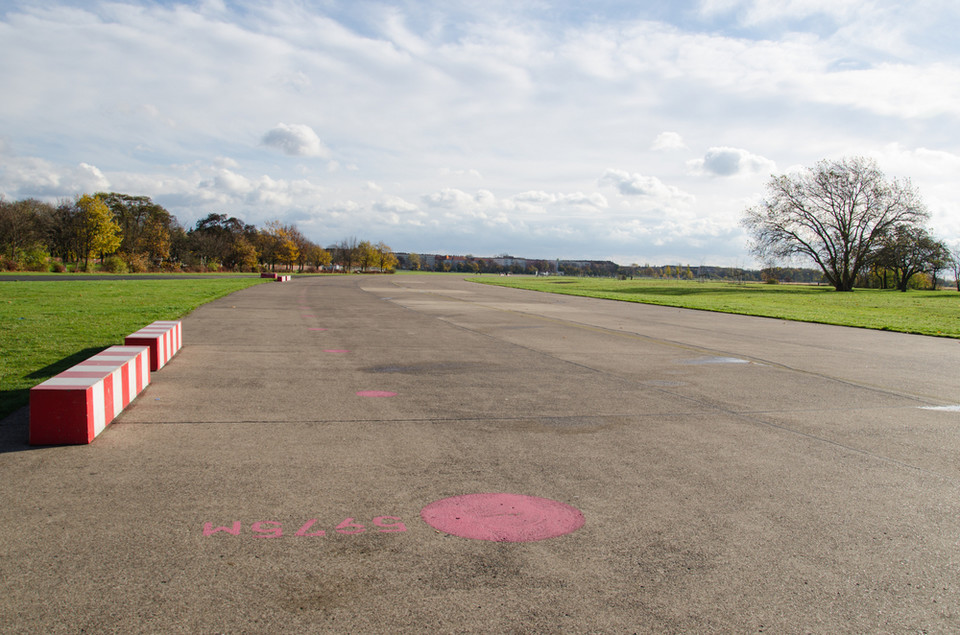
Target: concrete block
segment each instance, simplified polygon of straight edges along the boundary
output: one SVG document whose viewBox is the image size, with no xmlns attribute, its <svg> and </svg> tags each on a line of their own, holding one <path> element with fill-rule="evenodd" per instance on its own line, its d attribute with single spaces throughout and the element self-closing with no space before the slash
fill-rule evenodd
<svg viewBox="0 0 960 635">
<path fill-rule="evenodd" d="M 33 445 L 88 444 L 105 429 L 115 418 L 150 382 L 150 354 L 147 346 L 113 346 L 30 389 L 30 409 L 29 441 Z"/>
<path fill-rule="evenodd" d="M 148 346 L 150 350 L 150 371 L 156 371 L 163 367 L 182 347 L 182 321 L 176 321 L 157 321 L 127 336 L 124 343 L 129 346 Z"/>
</svg>

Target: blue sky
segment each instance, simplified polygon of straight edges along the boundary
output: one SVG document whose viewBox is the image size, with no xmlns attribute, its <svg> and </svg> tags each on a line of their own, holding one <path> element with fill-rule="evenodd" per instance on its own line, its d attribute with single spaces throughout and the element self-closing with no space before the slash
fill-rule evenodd
<svg viewBox="0 0 960 635">
<path fill-rule="evenodd" d="M 738 224 L 743 210 L 760 199 L 769 176 L 850 154 L 873 157 L 890 177 L 911 178 L 930 207 L 932 232 L 950 242 L 960 242 L 960 71 L 955 33 L 960 25 L 960 7 L 952 0 L 689 0 L 685 2 L 462 1 L 80 2 L 0 2 L 0 194 L 11 200 L 33 196 L 52 201 L 99 189 L 152 196 L 188 227 L 210 212 L 227 213 L 259 225 L 274 219 L 295 224 L 324 246 L 351 236 L 384 242 L 401 251 L 607 259 L 628 263 L 751 265 L 747 239 Z"/>
</svg>

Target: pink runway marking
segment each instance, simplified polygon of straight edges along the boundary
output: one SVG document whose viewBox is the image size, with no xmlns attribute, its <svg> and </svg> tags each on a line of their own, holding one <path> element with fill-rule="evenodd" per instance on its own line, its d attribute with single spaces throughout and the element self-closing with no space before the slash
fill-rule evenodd
<svg viewBox="0 0 960 635">
<path fill-rule="evenodd" d="M 502 542 L 532 542 L 568 534 L 583 526 L 585 519 L 580 510 L 561 502 L 545 498 L 505 493 L 479 493 L 448 498 L 431 503 L 422 509 L 421 516 L 426 523 L 439 531 L 464 538 Z"/>
<path fill-rule="evenodd" d="M 363 397 L 384 398 L 393 397 L 399 393 L 394 392 L 374 390 L 369 390 L 367 391 L 358 391 L 355 395 Z"/>
<path fill-rule="evenodd" d="M 312 328 L 308 328 L 309 331 L 326 331 L 329 329 L 325 328 L 314 327 Z"/>
<path fill-rule="evenodd" d="M 322 352 L 337 354 L 348 353 L 351 351 L 344 349 L 326 349 Z"/>
</svg>

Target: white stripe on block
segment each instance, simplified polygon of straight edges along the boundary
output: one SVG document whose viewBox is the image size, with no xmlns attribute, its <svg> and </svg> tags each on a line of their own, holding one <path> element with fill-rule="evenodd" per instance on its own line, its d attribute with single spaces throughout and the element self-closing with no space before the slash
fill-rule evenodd
<svg viewBox="0 0 960 635">
<path fill-rule="evenodd" d="M 106 366 L 110 364 L 115 364 L 119 366 L 129 359 L 130 359 L 130 355 L 95 355 L 89 359 L 85 359 L 76 366 Z"/>
<path fill-rule="evenodd" d="M 94 383 L 92 396 L 93 418 L 94 436 L 99 435 L 105 428 L 107 424 L 105 414 L 105 398 L 103 380 Z"/>
<path fill-rule="evenodd" d="M 106 351 L 127 354 L 128 358 L 133 355 L 138 354 L 146 347 L 142 345 L 120 345 L 111 347 Z"/>
<path fill-rule="evenodd" d="M 140 372 L 140 383 L 141 389 L 146 388 L 150 381 L 149 348 L 142 355 L 138 356 L 138 368 Z"/>
<path fill-rule="evenodd" d="M 69 387 L 84 388 L 89 387 L 102 380 L 102 377 L 61 377 L 57 376 L 49 379 L 41 383 L 36 387 Z"/>
<path fill-rule="evenodd" d="M 114 409 L 112 410 L 115 418 L 123 409 L 125 405 L 122 394 L 122 376 L 121 369 L 117 368 L 112 374 L 113 402 Z"/>
<path fill-rule="evenodd" d="M 139 354 L 134 362 L 128 367 L 127 378 L 127 386 L 129 401 L 132 402 L 138 393 L 137 386 L 137 378 L 140 371 L 140 366 L 141 360 Z"/>
</svg>

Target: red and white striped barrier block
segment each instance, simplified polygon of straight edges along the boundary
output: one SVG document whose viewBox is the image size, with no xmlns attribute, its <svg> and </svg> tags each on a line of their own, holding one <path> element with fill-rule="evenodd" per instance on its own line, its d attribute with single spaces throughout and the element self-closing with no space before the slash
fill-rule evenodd
<svg viewBox="0 0 960 635">
<path fill-rule="evenodd" d="M 33 445 L 88 444 L 150 383 L 149 350 L 146 346 L 113 346 L 32 388 L 30 392 L 30 422 L 29 441 Z"/>
<path fill-rule="evenodd" d="M 288 275 L 275 275 L 275 281 L 281 282 L 285 282 L 290 280 L 292 276 Z"/>
<path fill-rule="evenodd" d="M 156 371 L 163 367 L 182 347 L 182 325 L 180 320 L 175 321 L 156 321 L 145 327 L 127 336 L 123 342 L 128 346 L 148 346 L 150 350 L 150 371 Z"/>
</svg>

